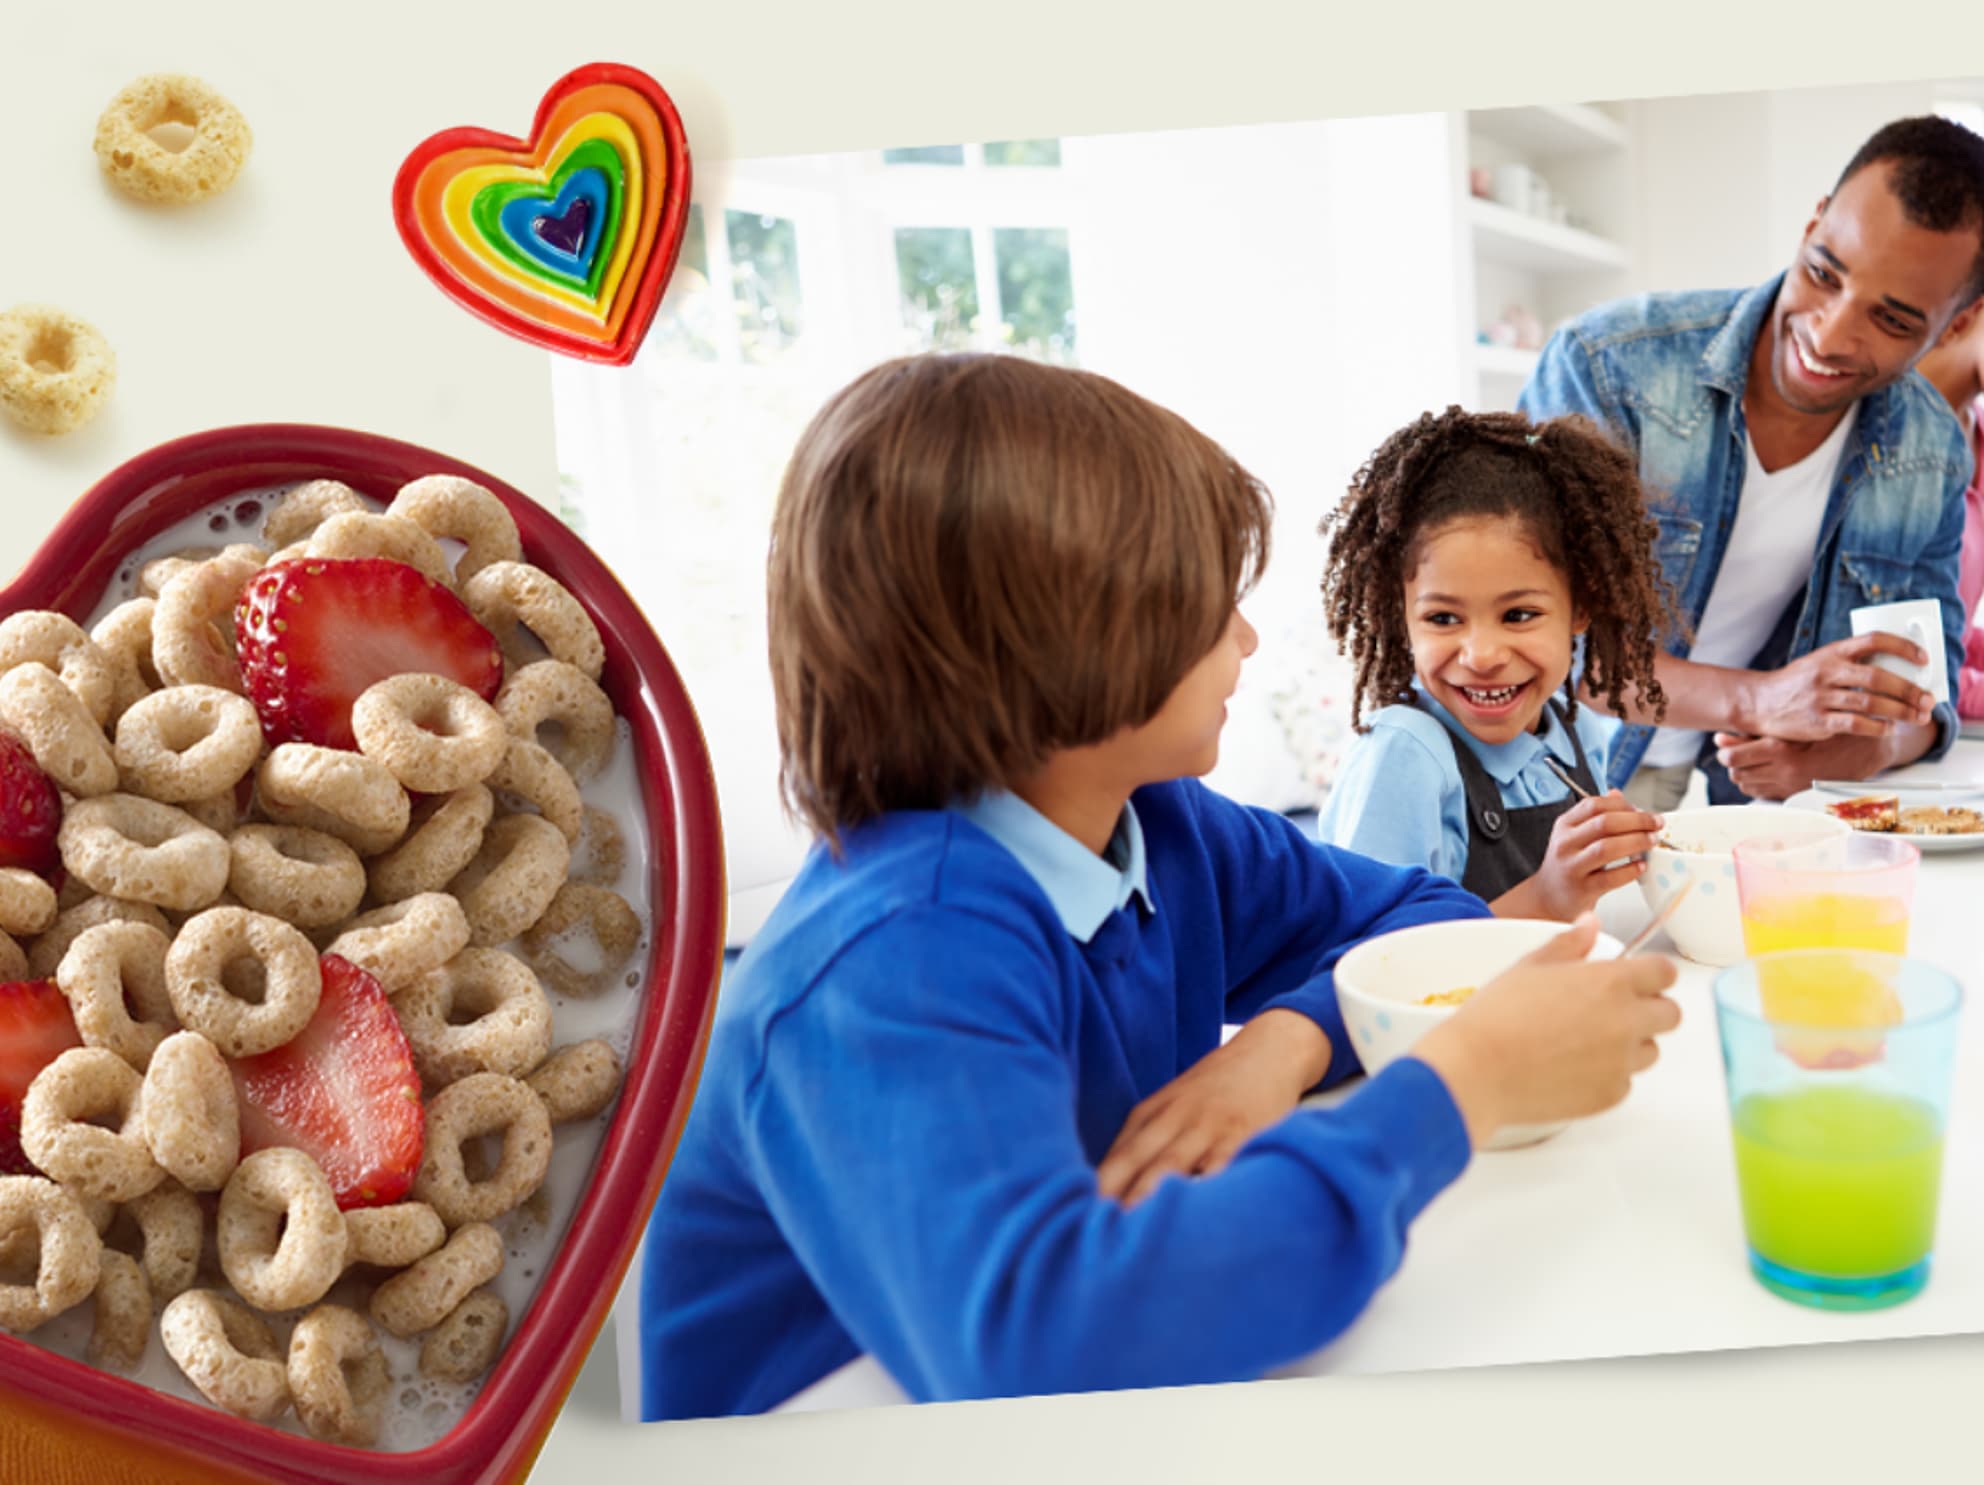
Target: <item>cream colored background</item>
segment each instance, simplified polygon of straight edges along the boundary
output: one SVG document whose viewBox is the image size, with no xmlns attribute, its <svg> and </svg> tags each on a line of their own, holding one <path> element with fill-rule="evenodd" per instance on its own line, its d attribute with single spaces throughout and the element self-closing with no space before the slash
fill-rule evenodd
<svg viewBox="0 0 1984 1485">
<path fill-rule="evenodd" d="M 106 417 L 70 440 L 34 443 L 0 429 L 0 572 L 12 573 L 74 496 L 116 463 L 163 439 L 219 424 L 285 418 L 394 433 L 465 458 L 549 499 L 553 469 L 546 357 L 475 322 L 434 291 L 401 251 L 389 217 L 389 183 L 401 156 L 429 131 L 462 122 L 521 132 L 543 87 L 571 65 L 602 58 L 640 64 L 671 90 L 699 159 L 1526 102 L 1772 88 L 1977 71 L 1968 12 L 1949 0 L 1854 6 L 1821 0 L 1790 10 L 1685 0 L 1614 21 L 1584 0 L 1441 1 L 1408 7 L 1299 6 L 1276 0 L 1189 4 L 1010 0 L 974 8 L 902 0 L 706 0 L 701 6 L 618 0 L 562 9 L 503 0 L 471 6 L 102 3 L 65 9 L 13 0 L 0 23 L 0 305 L 46 298 L 96 321 L 118 348 L 121 384 Z M 610 1372 L 595 1357 L 540 1460 L 536 1479 L 1083 1481 L 1262 1481 L 1296 1478 L 1492 1481 L 1975 1477 L 1984 1339 L 1947 1340 L 1390 1378 L 1323 1381 L 628 1428 L 614 1425 Z M 233 193 L 201 209 L 158 215 L 129 206 L 98 179 L 88 146 L 97 111 L 131 75 L 190 70 L 220 85 L 256 126 L 256 155 Z"/>
</svg>

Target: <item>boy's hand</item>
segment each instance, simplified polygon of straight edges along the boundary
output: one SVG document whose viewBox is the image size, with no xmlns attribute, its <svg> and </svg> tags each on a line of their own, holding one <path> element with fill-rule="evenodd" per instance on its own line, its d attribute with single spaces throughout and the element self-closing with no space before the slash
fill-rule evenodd
<svg viewBox="0 0 1984 1485">
<path fill-rule="evenodd" d="M 1166 1173 L 1211 1174 L 1225 1167 L 1241 1144 L 1294 1109 L 1302 1094 L 1321 1079 L 1330 1062 L 1329 1038 L 1308 1016 L 1278 1008 L 1258 1015 L 1228 1041 L 1134 1108 L 1097 1171 L 1100 1193 L 1131 1206 L 1150 1193 Z"/>
<path fill-rule="evenodd" d="M 1636 809 L 1615 789 L 1600 796 L 1579 801 L 1555 821 L 1544 863 L 1526 885 L 1530 889 L 1526 909 L 1536 915 L 1570 921 L 1591 908 L 1604 894 L 1638 879 L 1646 869 L 1644 858 L 1663 822 L 1659 816 Z"/>
</svg>

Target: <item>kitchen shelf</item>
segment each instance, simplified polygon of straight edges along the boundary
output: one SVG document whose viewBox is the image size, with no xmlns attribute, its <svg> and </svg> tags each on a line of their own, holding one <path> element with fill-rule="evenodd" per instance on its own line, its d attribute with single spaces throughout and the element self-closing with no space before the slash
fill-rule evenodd
<svg viewBox="0 0 1984 1485">
<path fill-rule="evenodd" d="M 1543 220 L 1482 199 L 1469 197 L 1467 208 L 1478 252 L 1486 259 L 1528 269 L 1548 271 L 1583 271 L 1624 269 L 1631 259 L 1625 246 L 1589 232 Z"/>
<path fill-rule="evenodd" d="M 1475 132 L 1533 160 L 1625 150 L 1629 138 L 1625 126 L 1609 114 L 1586 104 L 1544 104 L 1530 106 L 1473 111 L 1469 116 L 1469 127 Z"/>
<path fill-rule="evenodd" d="M 1526 381 L 1535 369 L 1540 359 L 1541 351 L 1476 343 L 1474 350 L 1475 365 L 1479 372 Z"/>
</svg>

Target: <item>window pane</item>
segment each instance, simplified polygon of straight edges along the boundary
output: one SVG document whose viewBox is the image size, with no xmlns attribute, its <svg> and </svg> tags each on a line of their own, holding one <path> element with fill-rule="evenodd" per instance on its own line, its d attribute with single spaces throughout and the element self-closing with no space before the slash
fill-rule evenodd
<svg viewBox="0 0 1984 1485">
<path fill-rule="evenodd" d="M 1029 166 L 1052 167 L 1061 165 L 1061 144 L 1058 138 L 987 143 L 984 147 L 984 157 L 987 166 Z"/>
<path fill-rule="evenodd" d="M 1005 337 L 1012 348 L 1046 361 L 1073 365 L 1077 348 L 1067 229 L 995 228 L 993 240 Z"/>
<path fill-rule="evenodd" d="M 740 353 L 746 364 L 765 364 L 776 361 L 797 342 L 803 327 L 795 225 L 790 219 L 733 210 L 726 212 L 727 235 L 731 261 L 732 301 L 738 324 Z"/>
<path fill-rule="evenodd" d="M 900 297 L 909 350 L 949 350 L 969 348 L 979 312 L 971 234 L 968 228 L 902 228 L 895 232 Z"/>
<path fill-rule="evenodd" d="M 888 149 L 883 151 L 884 164 L 921 164 L 962 166 L 964 162 L 963 145 L 947 145 Z"/>
<path fill-rule="evenodd" d="M 718 358 L 715 318 L 718 306 L 708 281 L 708 255 L 703 208 L 692 204 L 687 214 L 681 248 L 650 333 L 643 344 L 642 354 L 658 353 L 680 359 L 710 361 Z"/>
</svg>

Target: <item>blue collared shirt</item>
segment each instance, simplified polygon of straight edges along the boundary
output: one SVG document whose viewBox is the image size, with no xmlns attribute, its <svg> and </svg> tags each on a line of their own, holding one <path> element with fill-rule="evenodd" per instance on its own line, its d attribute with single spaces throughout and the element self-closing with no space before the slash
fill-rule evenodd
<svg viewBox="0 0 1984 1485">
<path fill-rule="evenodd" d="M 1568 766 L 1576 760 L 1572 742 L 1554 711 L 1546 709 L 1546 730 L 1541 735 L 1527 732 L 1503 744 L 1488 744 L 1473 736 L 1439 703 L 1414 684 L 1423 708 L 1395 703 L 1369 718 L 1370 731 L 1353 742 L 1321 814 L 1318 833 L 1323 841 L 1390 864 L 1423 867 L 1459 882 L 1466 869 L 1469 839 L 1467 797 L 1450 738 L 1470 748 L 1496 783 L 1508 809 L 1558 802 L 1570 791 L 1544 761 L 1551 754 Z M 1607 755 L 1622 724 L 1581 703 L 1573 722 L 1595 778 L 1605 777 Z"/>
<path fill-rule="evenodd" d="M 1134 806 L 1127 801 L 1104 853 L 1100 857 L 1015 794 L 989 790 L 971 802 L 953 808 L 1009 850 L 1042 889 L 1068 933 L 1080 942 L 1088 942 L 1108 917 L 1129 903 L 1133 895 L 1142 899 L 1146 909 L 1155 911 L 1147 886 L 1144 836 Z"/>
<path fill-rule="evenodd" d="M 1534 420 L 1575 412 L 1593 419 L 1634 453 L 1659 531 L 1657 554 L 1691 627 L 1699 624 L 1728 545 L 1744 480 L 1747 436 L 1742 404 L 1753 349 L 1776 302 L 1783 274 L 1751 290 L 1644 295 L 1598 306 L 1554 334 L 1517 405 Z M 1861 399 L 1835 475 L 1807 585 L 1748 668 L 1767 671 L 1851 634 L 1851 609 L 1921 597 L 1940 600 L 1953 697 L 1967 627 L 1958 596 L 1958 563 L 1972 455 L 1959 424 L 1939 392 L 1917 372 Z M 1611 755 L 1611 783 L 1622 786 L 1641 761 L 1654 729 L 1632 724 L 1621 733 Z M 1702 763 L 1717 802 L 1742 799 L 1714 759 L 1712 738 L 1705 741 Z M 1937 740 L 1926 757 L 1942 757 L 1958 736 L 1954 711 L 1947 703 L 1936 708 Z M 1669 639 L 1669 650 L 1685 659 L 1689 647 Z"/>
</svg>

